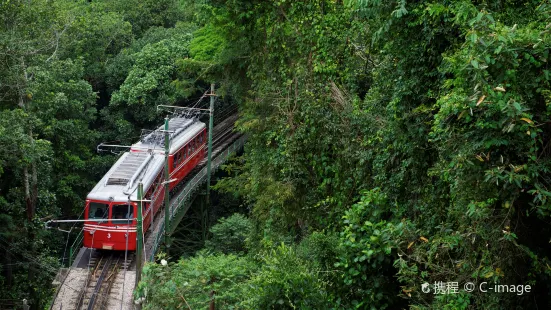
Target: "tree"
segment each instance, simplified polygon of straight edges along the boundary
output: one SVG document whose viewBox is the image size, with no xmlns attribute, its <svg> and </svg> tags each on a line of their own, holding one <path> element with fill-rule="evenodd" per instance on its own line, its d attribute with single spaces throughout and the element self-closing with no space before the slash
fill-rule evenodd
<svg viewBox="0 0 551 310">
<path fill-rule="evenodd" d="M 246 240 L 251 232 L 252 226 L 251 222 L 248 218 L 238 213 L 236 213 L 226 218 L 220 218 L 217 224 L 211 227 L 210 230 L 211 237 L 206 242 L 205 247 L 214 252 L 218 252 L 227 254 L 230 253 L 243 253 L 245 250 Z"/>
</svg>

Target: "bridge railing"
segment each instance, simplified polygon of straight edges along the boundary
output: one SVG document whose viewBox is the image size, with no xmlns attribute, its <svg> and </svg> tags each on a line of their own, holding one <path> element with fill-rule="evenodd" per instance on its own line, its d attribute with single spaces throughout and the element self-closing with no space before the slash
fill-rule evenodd
<svg viewBox="0 0 551 310">
<path fill-rule="evenodd" d="M 199 187 L 202 184 L 207 181 L 207 166 L 205 166 L 186 184 L 180 194 L 175 198 L 170 206 L 169 214 L 171 222 L 177 214 L 185 208 L 185 204 L 189 201 L 193 194 Z M 214 173 L 221 164 L 226 161 L 229 156 L 234 153 L 243 146 L 246 140 L 246 136 L 243 135 L 235 141 L 228 147 L 213 159 L 211 165 L 211 173 Z M 149 260 L 153 261 L 156 253 L 161 242 L 162 241 L 165 229 L 164 220 L 159 229 L 154 241 Z"/>
<path fill-rule="evenodd" d="M 72 266 L 73 263 L 75 258 L 83 244 L 84 229 L 82 229 L 79 233 L 70 247 L 69 250 L 68 267 Z"/>
</svg>

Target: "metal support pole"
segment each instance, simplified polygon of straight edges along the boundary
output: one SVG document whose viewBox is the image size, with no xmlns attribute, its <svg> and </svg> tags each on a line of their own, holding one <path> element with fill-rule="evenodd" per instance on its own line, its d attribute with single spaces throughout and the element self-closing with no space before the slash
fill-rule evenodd
<svg viewBox="0 0 551 310">
<path fill-rule="evenodd" d="M 141 273 L 143 261 L 143 241 L 142 226 L 143 218 L 142 220 L 143 198 L 143 184 L 141 181 L 138 186 L 137 198 L 138 198 L 137 224 L 137 240 L 136 255 L 137 259 L 136 264 L 136 278 L 135 287 L 137 287 L 141 277 Z"/>
<path fill-rule="evenodd" d="M 213 124 L 214 108 L 215 92 L 214 94 L 215 89 L 215 85 L 211 84 L 210 104 L 209 123 L 208 149 L 207 176 L 207 186 L 206 193 L 207 209 L 210 204 L 210 192 L 211 172 L 211 168 L 212 146 L 212 142 Z"/>
<path fill-rule="evenodd" d="M 71 267 L 72 263 L 73 251 L 72 245 L 69 249 L 69 250 L 68 266 L 66 267 Z"/>
<path fill-rule="evenodd" d="M 165 124 L 164 128 L 165 132 L 164 138 L 165 146 L 165 180 L 164 189 L 165 193 L 164 202 L 165 207 L 164 236 L 165 251 L 168 255 L 169 249 L 169 241 L 170 221 L 170 217 L 169 194 L 169 188 L 170 184 L 169 180 L 170 176 L 169 167 L 169 146 L 170 148 L 169 139 L 169 120 L 167 116 L 165 119 Z"/>
<path fill-rule="evenodd" d="M 208 202 L 205 198 L 207 197 L 199 197 L 200 199 L 200 206 L 201 226 L 201 241 L 204 242 L 206 241 L 207 232 L 207 228 L 208 222 L 207 224 L 208 214 Z"/>
</svg>

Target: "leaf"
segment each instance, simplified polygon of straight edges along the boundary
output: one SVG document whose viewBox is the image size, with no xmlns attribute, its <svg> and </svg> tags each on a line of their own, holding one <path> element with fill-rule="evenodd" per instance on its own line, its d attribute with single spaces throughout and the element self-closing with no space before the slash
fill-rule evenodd
<svg viewBox="0 0 551 310">
<path fill-rule="evenodd" d="M 520 119 L 530 124 L 534 123 L 533 122 L 533 121 L 527 118 L 524 118 L 524 117 Z"/>
<path fill-rule="evenodd" d="M 478 61 L 473 59 L 471 62 L 471 64 L 474 68 L 479 69 L 479 66 Z"/>
<path fill-rule="evenodd" d="M 480 97 L 476 104 L 476 106 L 478 106 L 485 100 L 486 96 L 487 95 L 482 95 L 484 96 Z"/>
</svg>

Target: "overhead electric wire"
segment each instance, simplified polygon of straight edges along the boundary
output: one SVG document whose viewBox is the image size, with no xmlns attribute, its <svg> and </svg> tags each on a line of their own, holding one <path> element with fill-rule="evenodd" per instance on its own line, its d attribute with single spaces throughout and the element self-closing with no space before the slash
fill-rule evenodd
<svg viewBox="0 0 551 310">
<path fill-rule="evenodd" d="M 192 107 L 193 108 L 195 108 L 203 99 L 207 97 L 207 93 L 209 92 L 210 88 L 207 88 L 203 94 L 199 99 Z"/>
<path fill-rule="evenodd" d="M 76 222 L 75 222 L 67 233 L 67 239 L 61 264 L 64 265 L 65 257 L 66 252 L 70 236 L 71 231 L 73 230 L 76 224 Z M 81 213 L 77 219 L 80 219 L 83 215 L 85 211 L 85 209 L 84 207 Z"/>
<path fill-rule="evenodd" d="M 11 243 L 11 245 L 10 245 L 12 249 L 14 249 L 18 251 L 20 255 L 27 259 L 27 260 L 36 264 L 42 267 L 47 271 L 53 274 L 57 274 L 58 269 L 57 268 L 40 262 L 34 259 L 33 259 L 31 255 L 20 248 Z M 10 250 L 0 243 L 0 246 L 6 250 L 6 251 L 15 255 L 15 253 Z M 7 244 L 10 244 L 10 243 L 1 237 L 0 238 L 2 240 Z"/>
<path fill-rule="evenodd" d="M 42 263 L 31 258 L 29 254 L 27 253 L 19 252 L 21 249 L 16 247 L 12 245 L 12 248 L 15 248 L 19 250 L 18 252 L 23 256 L 28 260 L 31 262 L 36 264 L 40 266 L 46 271 L 54 275 L 58 275 L 58 269 L 55 267 Z M 67 284 L 63 284 L 63 286 L 65 286 L 70 289 L 78 293 L 81 291 Z M 0 243 L 0 247 L 1 247 L 5 250 L 13 255 L 15 255 L 15 253 L 8 249 Z M 3 238 L 1 237 L 0 237 L 1 240 Z"/>
</svg>

